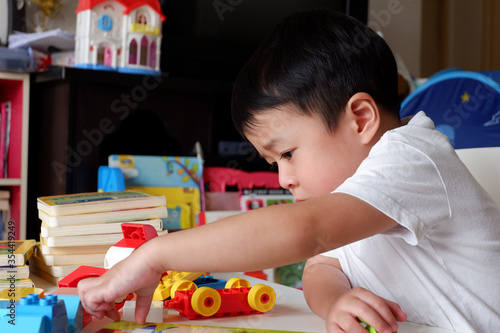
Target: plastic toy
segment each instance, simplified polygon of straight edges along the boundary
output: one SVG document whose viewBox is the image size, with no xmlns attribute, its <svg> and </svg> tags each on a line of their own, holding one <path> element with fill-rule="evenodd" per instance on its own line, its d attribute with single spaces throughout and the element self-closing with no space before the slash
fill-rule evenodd
<svg viewBox="0 0 500 333">
<path fill-rule="evenodd" d="M 204 275 L 206 276 L 201 276 L 193 281 L 198 287 L 204 286 L 209 287 L 215 289 L 221 289 L 225 288 L 227 281 L 216 279 L 211 275 Z"/>
<path fill-rule="evenodd" d="M 159 0 L 111 0 L 107 1 L 101 0 L 80 0 L 76 10 L 75 67 L 103 70 L 110 70 L 129 73 L 144 74 L 160 74 L 160 57 L 162 33 L 162 23 L 165 19 Z"/>
<path fill-rule="evenodd" d="M 14 312 L 9 311 L 5 312 L 9 307 L 5 308 L 3 303 L 2 306 L 0 324 L 0 331 L 13 333 L 16 332 L 39 332 L 78 333 L 91 321 L 92 317 L 84 312 L 78 295 L 60 295 L 52 294 L 40 298 L 38 294 L 30 294 L 9 306 Z M 4 303 L 13 303 L 10 301 L 0 301 Z"/>
<path fill-rule="evenodd" d="M 163 323 L 163 318 L 168 315 L 165 310 L 165 316 L 164 315 L 164 311 L 163 302 L 159 301 L 153 301 L 151 304 L 150 310 L 146 318 L 146 322 L 151 323 Z M 136 300 L 131 300 L 126 302 L 123 308 L 123 312 L 122 319 L 124 321 L 135 321 L 135 316 Z"/>
<path fill-rule="evenodd" d="M 69 327 L 67 332 L 78 332 L 82 330 L 85 326 L 91 322 L 92 317 L 85 312 L 82 307 L 80 299 L 78 295 L 57 295 L 58 299 L 63 300 L 66 308 L 68 323 Z"/>
<path fill-rule="evenodd" d="M 108 269 L 131 254 L 133 250 L 137 248 L 148 240 L 158 236 L 156 229 L 150 225 L 123 223 L 122 222 L 121 227 L 124 238 L 110 248 L 105 255 L 104 264 L 104 268 Z"/>
<path fill-rule="evenodd" d="M 241 170 L 223 167 L 205 167 L 203 175 L 205 184 L 210 192 L 225 192 L 227 187 L 235 187 L 239 190 L 256 188 L 277 189 L 281 189 L 277 173 L 268 171 L 246 172 Z"/>
<path fill-rule="evenodd" d="M 98 267 L 88 266 L 80 266 L 71 273 L 62 279 L 58 283 L 58 288 L 76 288 L 79 281 L 88 278 L 94 277 L 98 277 L 105 273 L 106 269 Z"/>
<path fill-rule="evenodd" d="M 0 326 L 2 332 L 66 332 L 69 326 L 67 313 L 64 301 L 58 299 L 57 295 L 48 295 L 44 298 L 39 298 L 38 294 L 31 294 L 26 297 L 21 299 L 15 306 L 15 317 L 13 318 L 15 325 L 9 324 L 8 314 L 3 316 Z"/>
<path fill-rule="evenodd" d="M 170 271 L 163 275 L 159 284 L 157 288 L 154 293 L 153 298 L 154 301 L 163 301 L 169 299 L 171 296 L 171 290 L 174 284 L 178 281 L 192 281 L 198 278 L 204 274 L 201 272 L 186 272 Z"/>
<path fill-rule="evenodd" d="M 121 169 L 115 167 L 103 166 L 99 166 L 98 171 L 98 182 L 97 187 L 99 192 L 120 191 L 125 190 L 125 184 L 123 174 Z"/>
<path fill-rule="evenodd" d="M 9 301 L 13 299 L 14 300 L 19 300 L 24 297 L 26 297 L 30 294 L 38 294 L 40 298 L 41 298 L 45 297 L 44 292 L 44 290 L 40 288 L 30 287 L 15 287 L 17 288 L 5 289 L 1 291 L 0 292 L 0 301 L 3 300 Z"/>
<path fill-rule="evenodd" d="M 371 326 L 362 319 L 360 318 L 357 319 L 365 325 L 365 329 L 370 333 L 378 333 L 378 331 L 377 331 Z M 398 332 L 393 332 L 396 333 Z"/>
<path fill-rule="evenodd" d="M 197 288 L 192 282 L 178 281 L 172 288 L 173 299 L 165 301 L 165 306 L 172 309 L 179 311 L 180 315 L 190 319 L 194 319 L 214 316 L 218 317 L 227 316 L 245 315 L 257 313 L 263 313 L 272 309 L 276 300 L 276 296 L 274 290 L 270 287 L 262 284 L 258 284 L 252 287 L 246 279 L 234 278 L 227 282 L 225 289 L 214 289 L 207 287 L 203 287 Z"/>
</svg>

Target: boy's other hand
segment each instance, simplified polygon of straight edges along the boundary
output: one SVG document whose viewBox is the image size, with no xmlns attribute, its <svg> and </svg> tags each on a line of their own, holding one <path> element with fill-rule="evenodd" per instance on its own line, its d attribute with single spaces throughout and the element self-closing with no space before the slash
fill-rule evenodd
<svg viewBox="0 0 500 333">
<path fill-rule="evenodd" d="M 361 333 L 366 333 L 365 329 L 361 324 L 357 318 L 361 318 L 380 333 L 387 333 L 396 332 L 398 328 L 397 322 L 405 321 L 407 317 L 398 304 L 380 297 L 369 291 L 363 288 L 355 288 L 346 292 L 333 303 L 329 310 L 326 320 L 327 331 L 330 333 L 344 332 Z"/>
</svg>

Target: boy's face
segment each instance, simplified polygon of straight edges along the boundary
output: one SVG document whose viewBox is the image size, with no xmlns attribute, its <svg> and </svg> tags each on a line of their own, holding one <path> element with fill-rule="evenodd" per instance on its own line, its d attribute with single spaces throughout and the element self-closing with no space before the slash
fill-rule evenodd
<svg viewBox="0 0 500 333">
<path fill-rule="evenodd" d="M 271 164 L 276 164 L 278 168 L 280 185 L 292 193 L 297 202 L 330 193 L 355 172 L 360 163 L 368 154 L 367 148 L 357 142 L 354 133 L 356 129 L 349 117 L 343 116 L 340 120 L 338 128 L 333 133 L 327 129 L 319 117 L 302 115 L 292 110 L 292 106 L 285 106 L 278 110 L 273 109 L 260 113 L 256 118 L 255 126 L 245 132 L 246 136 L 264 158 Z"/>
</svg>

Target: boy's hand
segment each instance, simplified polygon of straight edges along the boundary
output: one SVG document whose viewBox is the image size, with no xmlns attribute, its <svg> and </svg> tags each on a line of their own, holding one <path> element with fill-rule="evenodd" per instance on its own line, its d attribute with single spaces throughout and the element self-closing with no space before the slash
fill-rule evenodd
<svg viewBox="0 0 500 333">
<path fill-rule="evenodd" d="M 133 253 L 130 257 L 118 263 L 102 276 L 97 278 L 90 278 L 80 281 L 78 285 L 78 291 L 83 307 L 87 313 L 100 319 L 106 316 L 114 320 L 119 320 L 120 316 L 118 312 L 115 308 L 115 300 L 134 292 L 137 296 L 136 303 L 136 321 L 140 324 L 144 323 L 150 308 L 151 300 L 161 278 L 161 273 L 148 266 L 147 261 Z"/>
<path fill-rule="evenodd" d="M 397 321 L 405 321 L 407 316 L 400 308 L 398 304 L 382 298 L 367 290 L 362 288 L 355 288 L 346 292 L 333 303 L 329 310 L 326 320 L 327 331 L 331 333 L 341 332 L 366 333 L 365 329 L 361 324 L 357 318 L 361 318 L 380 333 L 387 333 L 396 332 L 398 328 Z"/>
</svg>

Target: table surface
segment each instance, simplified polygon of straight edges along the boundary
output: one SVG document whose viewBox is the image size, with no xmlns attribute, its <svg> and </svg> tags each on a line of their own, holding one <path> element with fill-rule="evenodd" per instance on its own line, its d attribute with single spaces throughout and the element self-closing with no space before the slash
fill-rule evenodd
<svg viewBox="0 0 500 333">
<path fill-rule="evenodd" d="M 217 273 L 213 276 L 218 279 L 227 280 L 236 276 L 246 278 L 252 286 L 256 284 L 261 283 L 271 286 L 276 291 L 276 302 L 274 307 L 267 313 L 256 315 L 223 317 L 219 318 L 211 318 L 196 320 L 190 320 L 180 316 L 177 311 L 168 308 L 168 317 L 164 318 L 164 323 L 210 327 L 222 327 L 285 331 L 308 332 L 326 332 L 324 321 L 310 310 L 304 298 L 302 291 L 297 289 L 247 276 L 243 276 L 233 273 Z M 438 328 L 419 325 L 413 323 L 405 322 L 400 324 L 399 333 L 448 333 L 452 331 Z M 108 319 L 102 320 L 95 320 L 86 327 L 81 333 L 93 333 L 98 331 L 112 322 Z M 37 287 L 44 289 L 47 294 L 54 291 L 57 287 L 33 275 L 32 279 Z M 204 333 L 210 332 L 210 330 L 203 330 Z M 172 329 L 168 332 L 174 332 Z"/>
</svg>

